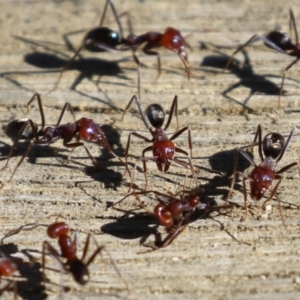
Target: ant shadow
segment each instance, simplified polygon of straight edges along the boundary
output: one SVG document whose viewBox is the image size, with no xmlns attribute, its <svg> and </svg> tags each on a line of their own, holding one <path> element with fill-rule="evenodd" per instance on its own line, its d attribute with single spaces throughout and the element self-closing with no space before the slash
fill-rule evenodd
<svg viewBox="0 0 300 300">
<path fill-rule="evenodd" d="M 99 164 L 104 169 L 100 170 L 92 166 L 87 166 L 85 169 L 86 174 L 91 177 L 95 180 L 103 183 L 105 188 L 115 189 L 121 185 L 122 179 L 122 174 L 111 169 L 111 167 L 119 167 L 124 165 L 118 161 L 112 161 L 108 158 L 112 156 L 105 147 L 100 147 L 100 156 L 95 158 Z M 120 157 L 124 157 L 125 151 L 120 141 L 120 134 L 118 130 L 112 126 L 108 124 L 101 125 L 101 129 L 104 133 L 109 144 L 113 150 L 116 155 Z"/>
<path fill-rule="evenodd" d="M 70 57 L 62 52 L 55 49 L 58 48 L 58 44 L 49 43 L 41 41 L 37 41 L 17 36 L 12 36 L 17 39 L 27 44 L 32 45 L 34 49 L 38 47 L 43 49 L 46 52 L 35 51 L 24 55 L 24 61 L 30 65 L 42 69 L 47 69 L 44 71 L 17 71 L 0 73 L 0 78 L 2 77 L 18 87 L 31 92 L 36 92 L 25 86 L 13 77 L 16 75 L 23 75 L 27 76 L 31 74 L 35 75 L 37 74 L 60 73 L 61 69 L 68 63 Z M 107 61 L 102 59 L 90 58 L 80 58 L 80 60 L 75 60 L 68 70 L 76 70 L 81 72 L 71 85 L 70 89 L 76 92 L 76 88 L 85 78 L 95 83 L 98 91 L 102 91 L 99 85 L 101 77 L 105 76 L 112 77 L 116 77 L 125 80 L 130 80 L 124 73 L 119 64 L 127 61 L 132 60 L 132 56 L 118 60 L 112 61 Z M 106 101 L 97 98 L 96 100 L 104 104 L 110 105 L 110 103 Z M 114 85 L 127 86 L 125 83 L 114 83 Z M 100 82 L 110 84 L 110 81 L 102 81 Z M 79 93 L 86 97 L 90 96 L 83 93 Z M 97 80 L 92 79 L 94 76 L 98 76 Z M 114 110 L 116 107 L 111 106 Z M 48 44 L 52 45 L 49 48 Z M 56 84 L 53 81 L 53 86 Z"/>
<path fill-rule="evenodd" d="M 16 281 L 17 289 L 17 293 L 22 299 L 35 300 L 43 300 L 47 298 L 47 294 L 45 292 L 45 287 L 43 283 L 43 276 L 41 270 L 42 266 L 41 263 L 35 261 L 35 259 L 29 254 L 27 250 L 22 250 L 20 251 L 16 245 L 12 243 L 0 245 L 0 252 L 4 254 L 8 258 L 16 265 L 21 277 L 26 280 L 20 281 Z M 20 252 L 29 258 L 29 262 L 25 262 L 22 258 L 12 256 L 12 255 Z"/>
<path fill-rule="evenodd" d="M 270 74 L 259 75 L 254 72 L 248 53 L 244 50 L 241 51 L 244 57 L 244 62 L 242 66 L 238 60 L 234 59 L 228 68 L 229 71 L 237 76 L 240 80 L 240 81 L 232 85 L 225 90 L 221 94 L 228 100 L 242 106 L 244 110 L 250 113 L 255 112 L 252 108 L 247 105 L 251 97 L 256 93 L 270 95 L 274 95 L 278 96 L 280 92 L 280 87 L 265 77 L 269 77 L 281 79 L 283 77 Z M 220 55 L 211 55 L 204 58 L 200 66 L 207 67 L 212 67 L 217 68 L 223 70 L 227 63 L 230 57 L 218 50 L 213 50 Z M 240 87 L 240 85 L 250 89 L 249 95 L 247 97 L 242 103 L 229 95 L 232 91 Z M 201 49 L 207 49 L 208 47 L 205 43 L 201 43 Z M 217 74 L 222 71 L 208 71 L 204 69 L 201 71 L 212 72 Z M 286 90 L 282 90 L 282 96 L 287 94 Z M 213 45 L 216 48 L 220 48 L 220 47 Z"/>
<path fill-rule="evenodd" d="M 238 151 L 237 156 L 238 154 L 236 166 L 234 166 L 235 157 L 236 153 L 236 148 L 231 150 L 226 150 L 218 152 L 208 157 L 210 168 L 199 166 L 195 164 L 195 167 L 207 173 L 215 174 L 215 176 L 211 178 L 205 177 L 196 177 L 199 179 L 207 183 L 201 183 L 201 190 L 202 188 L 207 197 L 216 196 L 221 196 L 221 200 L 226 200 L 229 191 L 227 187 L 230 187 L 232 183 L 232 176 L 235 170 L 242 173 L 251 166 L 250 162 Z M 233 190 L 237 190 L 243 193 L 243 187 L 237 178 L 234 183 Z M 249 156 L 253 159 L 253 153 L 246 151 Z"/>
</svg>

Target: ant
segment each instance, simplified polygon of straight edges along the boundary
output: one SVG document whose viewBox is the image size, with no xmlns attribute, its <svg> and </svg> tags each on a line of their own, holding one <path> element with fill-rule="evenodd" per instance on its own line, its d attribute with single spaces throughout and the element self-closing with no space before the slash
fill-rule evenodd
<svg viewBox="0 0 300 300">
<path fill-rule="evenodd" d="M 170 245 L 179 234 L 186 228 L 189 223 L 191 216 L 196 209 L 204 210 L 205 211 L 223 208 L 232 208 L 232 205 L 230 205 L 215 207 L 203 201 L 204 190 L 200 188 L 196 188 L 190 191 L 183 190 L 180 198 L 153 190 L 130 193 L 109 207 L 113 207 L 129 197 L 134 196 L 139 205 L 145 210 L 148 215 L 156 219 L 159 224 L 167 229 L 168 233 L 166 237 L 162 240 L 160 239 L 155 242 L 155 247 L 147 252 L 151 252 Z M 139 195 L 147 195 L 153 193 L 156 197 L 156 201 L 160 202 L 154 207 L 153 211 L 148 209 L 139 197 Z"/>
<path fill-rule="evenodd" d="M 0 281 L 1 283 L 1 278 L 6 277 L 7 277 L 8 282 L 5 286 L 0 288 L 0 295 L 5 291 L 9 289 L 12 284 L 13 284 L 14 288 L 14 299 L 18 299 L 17 298 L 16 292 L 17 294 L 16 287 L 16 282 L 10 279 L 9 279 L 17 269 L 16 265 L 10 259 L 6 257 L 1 257 L 0 260 Z"/>
<path fill-rule="evenodd" d="M 143 160 L 143 170 L 145 175 L 146 185 L 147 187 L 147 180 L 146 171 L 147 173 L 146 161 L 151 160 L 155 162 L 159 171 L 164 172 L 168 171 L 172 161 L 187 168 L 187 164 L 177 159 L 175 155 L 176 152 L 186 155 L 189 161 L 189 166 L 197 182 L 197 180 L 191 158 L 192 158 L 192 149 L 191 132 L 187 126 L 179 130 L 169 138 L 166 133 L 172 119 L 174 113 L 177 121 L 177 129 L 178 127 L 178 114 L 177 109 L 178 103 L 178 99 L 177 95 L 174 97 L 167 122 L 164 128 L 162 127 L 165 119 L 165 113 L 162 107 L 158 104 L 152 104 L 147 107 L 146 112 L 146 116 L 142 108 L 140 100 L 135 94 L 129 102 L 123 113 L 121 120 L 123 119 L 124 115 L 134 100 L 136 103 L 145 126 L 149 131 L 152 136 L 152 140 L 134 131 L 129 133 L 125 154 L 125 163 L 127 164 L 129 149 L 132 135 L 153 145 L 145 148 L 142 152 L 142 156 L 139 160 Z M 190 155 L 185 151 L 180 148 L 176 147 L 173 141 L 185 131 L 188 131 L 188 138 L 190 153 Z M 152 151 L 154 157 L 145 157 L 145 153 L 151 151 Z M 133 184 L 134 175 L 133 175 L 129 189 L 130 192 Z"/>
<path fill-rule="evenodd" d="M 279 52 L 297 58 L 285 68 L 283 72 L 278 101 L 278 110 L 280 107 L 280 100 L 283 90 L 284 81 L 286 72 L 294 65 L 297 63 L 300 58 L 300 46 L 298 32 L 296 23 L 294 15 L 292 8 L 291 7 L 289 11 L 290 17 L 289 22 L 290 32 L 293 27 L 295 35 L 295 43 L 293 43 L 290 36 L 286 33 L 279 31 L 272 31 L 265 36 L 257 34 L 253 35 L 247 42 L 237 48 L 237 50 L 232 54 L 223 70 L 223 72 L 228 68 L 231 63 L 233 59 L 234 55 L 240 51 L 251 43 L 259 39 L 263 41 L 266 46 L 275 50 Z"/>
<path fill-rule="evenodd" d="M 258 166 L 251 157 L 245 152 L 239 148 L 236 149 L 255 167 L 248 176 L 241 173 L 243 177 L 243 182 L 245 215 L 243 219 L 246 219 L 248 212 L 247 199 L 246 180 L 249 180 L 250 184 L 250 195 L 252 199 L 259 201 L 269 190 L 270 194 L 269 196 L 264 202 L 262 206 L 264 208 L 267 202 L 270 201 L 275 194 L 282 180 L 282 173 L 297 165 L 299 166 L 298 162 L 292 163 L 281 168 L 280 170 L 276 171 L 276 166 L 282 159 L 287 150 L 295 131 L 295 128 L 293 128 L 286 142 L 283 136 L 278 133 L 268 133 L 262 140 L 262 131 L 260 123 L 257 128 L 257 129 L 252 147 L 255 145 L 258 137 L 258 151 L 261 162 Z M 273 188 L 272 189 L 272 184 L 274 180 L 279 180 Z M 234 174 L 234 180 L 238 172 L 235 169 Z"/>
<path fill-rule="evenodd" d="M 76 121 L 71 104 L 67 102 L 64 105 L 56 125 L 51 127 L 45 127 L 45 119 L 40 95 L 36 92 L 27 104 L 27 111 L 29 106 L 34 99 L 38 99 L 37 100 L 42 121 L 41 129 L 38 130 L 37 125 L 30 119 L 15 120 L 8 124 L 6 131 L 9 136 L 15 141 L 8 155 L 7 161 L 1 170 L 3 170 L 7 166 L 15 148 L 21 138 L 25 138 L 29 140 L 34 139 L 33 143 L 30 144 L 15 168 L 8 182 L 12 179 L 17 169 L 21 164 L 27 155 L 33 145 L 43 146 L 47 146 L 61 137 L 63 140 L 63 145 L 68 148 L 73 148 L 72 152 L 76 147 L 83 146 L 94 165 L 101 168 L 96 160 L 92 155 L 87 147 L 79 140 L 83 140 L 96 143 L 106 148 L 108 152 L 112 154 L 116 158 L 125 166 L 126 170 L 130 173 L 127 166 L 112 150 L 106 138 L 104 133 L 101 129 L 101 125 L 98 125 L 91 119 L 83 117 Z M 60 125 L 62 119 L 67 108 L 69 109 L 73 117 L 74 121 L 73 123 L 68 123 L 64 125 Z M 71 143 L 71 141 L 75 136 L 76 142 Z"/>
<path fill-rule="evenodd" d="M 55 221 L 55 222 L 49 225 L 34 223 L 23 225 L 7 233 L 1 240 L 1 244 L 3 244 L 4 239 L 16 234 L 23 230 L 31 230 L 39 226 L 47 226 L 47 233 L 48 237 L 58 240 L 60 251 L 56 250 L 48 241 L 43 241 L 42 252 L 42 259 L 43 277 L 46 278 L 45 274 L 46 264 L 46 255 L 49 254 L 53 256 L 60 264 L 65 271 L 72 274 L 73 277 L 76 282 L 81 285 L 86 285 L 90 278 L 88 267 L 94 260 L 98 254 L 105 250 L 105 246 L 99 246 L 94 238 L 88 233 L 83 249 L 83 253 L 80 259 L 77 255 L 77 235 L 75 234 L 73 241 L 69 234 L 70 230 L 69 226 L 64 222 Z M 92 237 L 97 247 L 88 259 L 85 262 L 91 239 Z M 123 281 L 129 292 L 129 287 L 127 282 L 122 276 L 115 263 L 109 254 L 109 258 L 115 270 Z"/>
<path fill-rule="evenodd" d="M 64 222 L 56 222 L 48 226 L 47 231 L 47 235 L 51 238 L 58 239 L 58 243 L 60 248 L 60 252 L 55 249 L 48 241 L 43 241 L 43 254 L 42 259 L 43 273 L 45 269 L 45 255 L 47 251 L 61 264 L 65 271 L 71 273 L 75 281 L 80 284 L 84 285 L 88 282 L 89 278 L 89 274 L 88 267 L 99 253 L 103 250 L 104 246 L 98 246 L 97 248 L 88 260 L 84 262 L 88 249 L 90 241 L 91 236 L 92 235 L 88 234 L 85 244 L 82 256 L 81 258 L 78 258 L 76 252 L 77 251 L 76 244 L 76 234 L 73 242 L 69 234 L 70 229 L 68 225 Z M 62 259 L 67 259 L 63 264 Z"/>
<path fill-rule="evenodd" d="M 132 28 L 128 12 L 124 13 L 118 16 L 112 0 L 107 0 L 105 4 L 102 16 L 98 27 L 91 30 L 86 34 L 80 47 L 75 52 L 73 56 L 63 68 L 53 88 L 47 93 L 49 93 L 55 90 L 64 72 L 67 71 L 76 58 L 83 49 L 93 52 L 99 52 L 107 50 L 123 51 L 132 50 L 134 60 L 140 68 L 140 62 L 135 53 L 137 51 L 138 47 L 144 44 L 142 51 L 147 55 L 156 55 L 158 63 L 158 74 L 156 79 L 161 75 L 161 63 L 159 53 L 152 49 L 163 47 L 176 53 L 180 58 L 185 68 L 188 79 L 190 79 L 190 72 L 188 66 L 188 56 L 185 50 L 185 47 L 192 49 L 182 36 L 180 31 L 172 27 L 166 28 L 165 32 L 161 33 L 156 31 L 150 31 L 144 34 L 138 35 L 130 33 L 126 39 L 123 34 L 123 29 L 120 21 L 120 17 L 126 14 L 128 19 L 128 25 L 132 33 Z M 118 26 L 119 32 L 103 26 L 104 19 L 108 5 L 111 7 L 113 14 Z M 70 48 L 73 48 L 68 40 L 67 42 Z"/>
</svg>

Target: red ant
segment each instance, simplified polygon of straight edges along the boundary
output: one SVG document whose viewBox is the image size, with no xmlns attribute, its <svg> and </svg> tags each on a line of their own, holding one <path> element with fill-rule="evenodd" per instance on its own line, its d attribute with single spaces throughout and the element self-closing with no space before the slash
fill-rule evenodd
<svg viewBox="0 0 300 300">
<path fill-rule="evenodd" d="M 90 244 L 91 234 L 88 233 L 81 258 L 77 257 L 77 235 L 75 235 L 73 241 L 69 235 L 70 227 L 64 222 L 57 222 L 57 221 L 49 225 L 33 223 L 20 226 L 20 227 L 9 232 L 1 239 L 1 244 L 3 244 L 4 239 L 16 234 L 23 230 L 31 230 L 39 226 L 47 226 L 47 235 L 51 238 L 58 240 L 60 251 L 56 250 L 48 241 L 43 241 L 42 254 L 42 260 L 43 276 L 45 280 L 46 256 L 48 253 L 54 257 L 60 264 L 66 272 L 71 273 L 74 279 L 78 284 L 85 285 L 89 280 L 89 272 L 88 267 L 94 260 L 98 254 L 105 250 L 105 246 L 98 246 L 96 240 L 93 239 L 97 247 L 89 258 L 85 261 Z M 128 284 L 122 276 L 110 255 L 109 256 L 110 260 L 115 270 L 123 281 L 129 291 Z"/>
<path fill-rule="evenodd" d="M 113 207 L 121 202 L 130 196 L 134 196 L 142 208 L 145 209 L 146 213 L 156 219 L 159 225 L 166 227 L 168 234 L 164 239 L 155 242 L 155 248 L 151 249 L 149 252 L 165 247 L 171 244 L 174 240 L 186 227 L 189 223 L 190 217 L 196 209 L 206 210 L 205 211 L 223 208 L 232 208 L 231 205 L 215 207 L 203 202 L 203 191 L 201 188 L 197 188 L 191 191 L 182 191 L 184 196 L 180 198 L 159 192 L 153 190 L 138 192 L 133 192 L 128 194 L 120 200 L 116 202 L 112 205 Z M 153 211 L 148 209 L 138 196 L 141 195 L 150 194 L 151 193 L 155 194 L 156 199 L 159 203 L 154 207 Z"/>
<path fill-rule="evenodd" d="M 262 141 L 262 131 L 261 126 L 259 123 L 254 139 L 253 146 L 258 138 L 258 151 L 261 161 L 258 166 L 251 157 L 245 152 L 239 148 L 236 149 L 255 167 L 249 175 L 240 174 L 243 176 L 244 201 L 246 210 L 244 220 L 246 217 L 248 212 L 247 199 L 246 180 L 249 180 L 250 184 L 250 195 L 252 199 L 258 201 L 265 195 L 267 191 L 270 191 L 270 195 L 263 203 L 262 207 L 265 207 L 266 203 L 272 199 L 276 192 L 282 180 L 282 173 L 297 165 L 299 166 L 298 162 L 295 162 L 281 168 L 280 170 L 276 171 L 276 167 L 283 157 L 287 150 L 295 131 L 295 128 L 293 128 L 286 142 L 283 136 L 278 133 L 268 133 Z M 274 180 L 278 180 L 275 186 L 272 189 L 272 184 Z M 237 174 L 236 169 L 234 175 L 234 179 Z"/>
<path fill-rule="evenodd" d="M 7 166 L 15 148 L 21 138 L 34 139 L 33 143 L 30 144 L 15 168 L 9 180 L 10 181 L 14 175 L 17 169 L 21 164 L 33 145 L 46 146 L 54 142 L 59 138 L 63 138 L 63 145 L 68 148 L 75 148 L 80 146 L 84 147 L 89 157 L 95 166 L 101 167 L 85 145 L 79 140 L 83 140 L 96 143 L 106 148 L 108 152 L 112 154 L 116 158 L 126 167 L 126 171 L 130 173 L 127 166 L 112 150 L 100 126 L 95 123 L 92 119 L 86 118 L 82 118 L 76 121 L 74 115 L 71 105 L 67 101 L 65 104 L 58 119 L 56 126 L 52 127 L 45 127 L 45 120 L 40 95 L 36 92 L 27 104 L 27 109 L 33 100 L 37 99 L 42 122 L 41 129 L 38 130 L 36 124 L 35 125 L 31 119 L 25 119 L 22 121 L 17 120 L 10 122 L 6 131 L 10 137 L 12 137 L 15 141 L 10 151 L 6 162 L 1 171 Z M 75 122 L 62 125 L 60 124 L 65 112 L 69 108 Z M 71 141 L 75 136 L 76 142 L 71 143 Z"/>
<path fill-rule="evenodd" d="M 97 248 L 88 260 L 84 262 L 88 249 L 91 235 L 88 234 L 86 241 L 81 259 L 77 257 L 76 252 L 77 251 L 76 244 L 76 234 L 73 242 L 69 234 L 69 226 L 64 222 L 57 222 L 48 226 L 47 231 L 47 235 L 51 238 L 58 239 L 58 243 L 60 248 L 60 253 L 47 241 L 43 241 L 43 254 L 42 258 L 43 272 L 45 269 L 45 255 L 47 251 L 63 266 L 64 270 L 72 274 L 75 281 L 80 284 L 83 285 L 87 283 L 89 279 L 89 274 L 88 267 L 99 253 L 103 250 L 104 246 L 98 246 Z M 67 260 L 63 263 L 61 259 L 65 259 Z"/>
<path fill-rule="evenodd" d="M 290 7 L 290 18 L 289 22 L 290 30 L 291 31 L 292 26 L 295 34 L 295 43 L 293 43 L 289 35 L 283 32 L 279 31 L 271 31 L 268 35 L 264 36 L 257 34 L 253 35 L 248 41 L 239 47 L 238 47 L 236 51 L 232 54 L 223 70 L 223 72 L 228 68 L 232 61 L 235 54 L 242 50 L 245 47 L 250 44 L 250 43 L 259 39 L 263 41 L 266 46 L 275 50 L 281 53 L 292 56 L 297 58 L 284 69 L 282 77 L 282 81 L 279 94 L 278 103 L 278 108 L 280 108 L 280 99 L 282 94 L 284 81 L 286 72 L 294 65 L 297 63 L 300 58 L 300 46 L 297 27 L 293 11 Z"/>
<path fill-rule="evenodd" d="M 139 60 L 135 53 L 138 47 L 144 44 L 142 51 L 147 55 L 156 55 L 158 62 L 158 73 L 157 77 L 159 77 L 161 73 L 161 63 L 159 53 L 152 49 L 163 47 L 178 54 L 184 65 L 188 78 L 190 78 L 190 72 L 188 68 L 188 57 L 184 47 L 192 49 L 182 36 L 180 31 L 172 27 L 167 27 L 164 33 L 154 31 L 150 31 L 144 34 L 138 36 L 130 33 L 126 39 L 123 34 L 123 29 L 112 0 L 107 0 L 105 4 L 104 9 L 99 26 L 89 31 L 85 36 L 81 45 L 70 60 L 63 68 L 53 89 L 49 93 L 56 88 L 64 72 L 67 71 L 75 59 L 83 49 L 94 52 L 99 52 L 107 50 L 123 51 L 128 50 L 132 50 L 134 59 L 138 66 L 140 66 Z M 110 5 L 119 29 L 119 34 L 118 32 L 107 27 L 102 27 L 107 9 L 107 5 Z M 128 13 L 122 13 L 127 15 L 130 32 L 132 32 L 131 25 Z"/>
<path fill-rule="evenodd" d="M 135 101 L 137 105 L 144 124 L 152 136 L 152 140 L 136 132 L 129 132 L 125 154 L 125 162 L 127 163 L 129 148 L 132 135 L 147 142 L 153 144 L 150 146 L 145 148 L 142 152 L 142 156 L 139 160 L 143 160 L 143 168 L 147 187 L 147 180 L 146 171 L 147 173 L 146 161 L 151 160 L 155 162 L 159 171 L 166 172 L 168 171 L 172 161 L 187 168 L 187 164 L 177 159 L 175 155 L 176 152 L 186 155 L 189 161 L 189 166 L 196 179 L 194 168 L 191 160 L 192 154 L 191 132 L 187 126 L 179 130 L 169 138 L 165 132 L 168 128 L 171 122 L 173 114 L 175 114 L 177 121 L 177 129 L 178 127 L 178 112 L 177 114 L 178 99 L 177 94 L 174 98 L 172 103 L 168 120 L 164 128 L 162 127 L 165 119 L 165 113 L 162 107 L 158 104 L 152 104 L 147 107 L 146 112 L 146 116 L 142 108 L 140 100 L 135 94 L 129 102 L 123 113 L 122 120 L 124 115 L 129 108 L 133 101 Z M 176 147 L 173 141 L 185 131 L 188 131 L 188 138 L 190 153 L 190 157 L 188 153 L 180 148 Z M 145 153 L 151 151 L 152 151 L 154 157 L 145 157 Z M 133 184 L 134 176 L 133 175 L 129 189 L 130 191 Z"/>
<path fill-rule="evenodd" d="M 0 288 L 0 295 L 5 291 L 9 289 L 12 284 L 14 285 L 14 299 L 17 299 L 16 290 L 16 285 L 14 280 L 9 279 L 17 269 L 16 265 L 8 258 L 4 257 L 1 257 L 0 260 L 0 281 L 1 283 L 1 278 L 6 277 L 8 281 L 8 282 L 5 286 Z"/>
</svg>

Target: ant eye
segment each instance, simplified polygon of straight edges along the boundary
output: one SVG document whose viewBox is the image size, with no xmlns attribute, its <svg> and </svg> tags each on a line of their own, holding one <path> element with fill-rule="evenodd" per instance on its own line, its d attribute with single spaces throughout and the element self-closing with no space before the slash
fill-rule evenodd
<svg viewBox="0 0 300 300">
<path fill-rule="evenodd" d="M 147 116 L 149 120 L 149 121 L 153 127 L 158 128 L 162 126 L 165 118 L 165 114 L 162 107 L 160 105 L 156 104 L 153 104 L 149 105 L 146 111 Z"/>
<path fill-rule="evenodd" d="M 263 151 L 265 155 L 265 156 L 269 156 L 274 159 L 275 159 L 279 156 L 282 151 L 283 147 L 284 149 L 285 142 L 284 138 L 281 134 L 277 133 L 270 133 L 264 137 L 263 144 Z"/>
</svg>

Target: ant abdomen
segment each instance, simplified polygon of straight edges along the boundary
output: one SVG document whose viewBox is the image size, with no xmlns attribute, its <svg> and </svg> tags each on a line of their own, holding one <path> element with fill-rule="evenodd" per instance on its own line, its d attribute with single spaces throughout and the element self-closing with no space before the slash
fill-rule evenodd
<svg viewBox="0 0 300 300">
<path fill-rule="evenodd" d="M 17 138 L 21 130 L 22 130 L 21 137 L 20 135 L 19 139 L 31 139 L 33 135 L 33 131 L 31 126 L 27 118 L 22 118 L 24 119 L 19 119 L 11 121 L 6 127 L 5 130 L 5 134 L 13 140 L 11 141 L 15 141 Z M 33 124 L 34 125 L 36 132 L 38 128 L 37 124 L 33 123 Z"/>
<path fill-rule="evenodd" d="M 271 157 L 274 159 L 276 159 L 281 153 L 283 149 L 285 144 L 285 140 L 283 136 L 281 134 L 277 133 L 270 133 L 266 135 L 263 140 L 263 151 L 266 157 Z"/>
<path fill-rule="evenodd" d="M 106 51 L 108 47 L 114 48 L 120 44 L 120 36 L 118 32 L 110 29 L 106 27 L 99 27 L 92 30 L 87 33 L 84 39 L 86 49 L 92 52 L 99 52 Z M 103 48 L 100 47 L 101 44 L 103 44 Z"/>
<path fill-rule="evenodd" d="M 278 31 L 272 31 L 265 37 L 268 39 L 281 49 L 284 50 L 290 50 L 294 48 L 294 45 L 292 44 L 290 36 L 286 33 Z M 266 43 L 265 44 L 266 46 L 270 48 L 272 48 L 271 46 Z"/>
<path fill-rule="evenodd" d="M 163 124 L 165 119 L 165 114 L 163 108 L 158 104 L 152 104 L 147 107 L 146 114 L 149 120 L 149 121 L 154 128 L 157 128 L 162 127 Z"/>
</svg>

